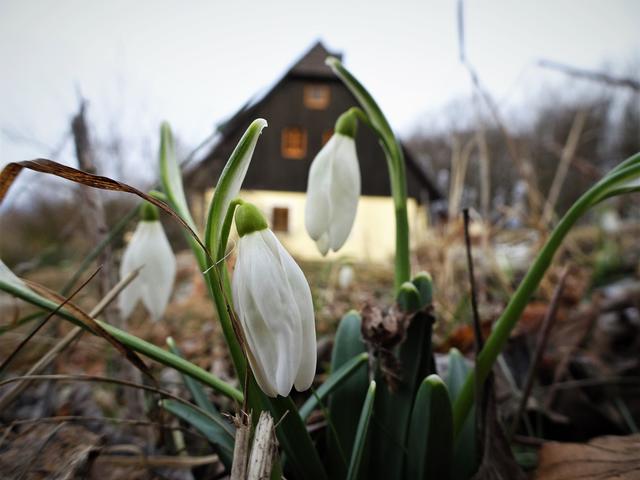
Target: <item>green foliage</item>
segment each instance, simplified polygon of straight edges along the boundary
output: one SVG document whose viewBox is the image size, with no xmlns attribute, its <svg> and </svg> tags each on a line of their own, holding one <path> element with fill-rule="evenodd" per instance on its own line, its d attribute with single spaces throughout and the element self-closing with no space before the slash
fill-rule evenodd
<svg viewBox="0 0 640 480">
<path fill-rule="evenodd" d="M 369 425 L 374 403 L 376 388 L 376 382 L 372 381 L 368 389 L 362 409 L 358 424 L 347 475 L 347 480 L 355 480 L 361 477 L 362 463 L 363 454 L 367 441 Z"/>
<path fill-rule="evenodd" d="M 451 403 L 446 386 L 436 374 L 427 377 L 421 384 L 418 390 L 411 416 L 407 446 L 407 458 L 404 478 L 408 480 L 418 479 L 433 480 L 447 480 L 450 476 L 452 454 L 453 428 Z"/>
<path fill-rule="evenodd" d="M 322 401 L 333 392 L 337 390 L 342 390 L 342 386 L 346 384 L 352 376 L 358 375 L 366 380 L 366 370 L 361 369 L 366 365 L 369 358 L 368 353 L 361 353 L 348 361 L 336 370 L 332 372 L 329 376 L 313 395 L 309 397 L 299 410 L 300 415 L 305 421 L 318 405 Z"/>
<path fill-rule="evenodd" d="M 218 453 L 226 468 L 230 469 L 232 463 L 234 444 L 234 435 L 224 425 L 229 423 L 220 417 L 221 423 L 214 422 L 211 418 L 204 415 L 199 411 L 189 406 L 174 400 L 163 400 L 159 403 L 163 408 L 191 425 L 202 434 L 211 442 L 216 445 Z"/>
<path fill-rule="evenodd" d="M 470 479 L 477 468 L 475 427 L 475 407 L 472 407 L 470 412 L 454 445 L 453 462 L 451 466 L 451 478 L 454 480 L 465 480 Z M 449 365 L 446 380 L 447 387 L 452 401 L 457 399 L 461 391 L 465 381 L 472 368 L 466 361 L 460 352 L 455 348 L 450 350 L 449 355 Z"/>
<path fill-rule="evenodd" d="M 577 221 L 592 207 L 604 200 L 613 196 L 640 191 L 640 152 L 623 162 L 613 169 L 578 199 L 560 220 L 536 258 L 516 291 L 511 298 L 478 356 L 474 370 L 468 375 L 461 392 L 454 404 L 454 429 L 456 436 L 461 429 L 472 405 L 476 381 L 481 383 L 485 380 L 529 300 L 534 293 L 566 236 Z"/>
<path fill-rule="evenodd" d="M 359 369 L 337 389 L 330 394 L 328 404 L 329 420 L 335 429 L 327 428 L 326 432 L 328 460 L 328 469 L 332 478 L 344 478 L 347 471 L 347 463 L 350 458 L 358 424 L 358 414 L 361 410 L 369 383 L 367 369 Z M 357 357 L 365 355 L 365 347 L 361 335 L 361 317 L 356 311 L 350 311 L 341 319 L 336 334 L 332 355 L 331 370 L 334 374 L 340 371 Z"/>
</svg>

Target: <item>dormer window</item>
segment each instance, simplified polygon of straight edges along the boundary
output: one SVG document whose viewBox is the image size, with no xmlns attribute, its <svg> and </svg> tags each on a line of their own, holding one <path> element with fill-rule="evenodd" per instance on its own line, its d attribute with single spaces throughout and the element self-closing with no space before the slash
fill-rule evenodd
<svg viewBox="0 0 640 480">
<path fill-rule="evenodd" d="M 281 151 L 283 157 L 289 159 L 302 159 L 306 156 L 307 144 L 307 131 L 300 127 L 287 127 L 282 130 Z"/>
<path fill-rule="evenodd" d="M 308 84 L 304 86 L 304 103 L 305 107 L 315 110 L 323 110 L 327 108 L 330 102 L 330 89 L 328 85 L 318 84 Z"/>
</svg>

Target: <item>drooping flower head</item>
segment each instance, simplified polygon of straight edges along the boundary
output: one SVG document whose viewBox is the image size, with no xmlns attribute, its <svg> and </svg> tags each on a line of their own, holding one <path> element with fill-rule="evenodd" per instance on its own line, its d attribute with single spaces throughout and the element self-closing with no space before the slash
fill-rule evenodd
<svg viewBox="0 0 640 480">
<path fill-rule="evenodd" d="M 312 163 L 309 174 L 305 212 L 305 225 L 309 236 L 313 239 L 322 255 L 326 255 L 329 250 L 337 251 L 345 244 L 354 223 L 361 186 L 360 173 L 354 137 L 356 132 L 357 122 L 354 112 L 348 111 L 339 117 L 335 127 L 335 133 L 319 152 Z"/>
<path fill-rule="evenodd" d="M 248 359 L 257 382 L 261 389 L 272 398 L 278 395 L 287 396 L 294 385 L 299 392 L 308 389 L 313 381 L 316 365 L 316 337 L 313 305 L 309 286 L 300 268 L 268 227 L 263 216 L 253 204 L 245 203 L 238 207 L 235 216 L 236 227 L 239 235 L 237 259 L 232 282 L 233 303 L 246 341 Z"/>
<path fill-rule="evenodd" d="M 175 279 L 176 267 L 176 260 L 159 219 L 157 207 L 145 202 L 141 208 L 141 218 L 123 255 L 120 267 L 120 277 L 123 278 L 131 272 L 142 267 L 138 275 L 119 295 L 118 300 L 120 311 L 125 318 L 130 315 L 139 300 L 141 300 L 154 321 L 162 317 L 168 303 Z"/>
</svg>

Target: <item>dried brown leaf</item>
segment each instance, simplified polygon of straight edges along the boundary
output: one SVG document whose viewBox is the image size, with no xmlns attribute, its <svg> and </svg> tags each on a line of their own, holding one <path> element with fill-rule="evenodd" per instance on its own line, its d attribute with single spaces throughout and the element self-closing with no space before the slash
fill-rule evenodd
<svg viewBox="0 0 640 480">
<path fill-rule="evenodd" d="M 595 438 L 586 444 L 548 442 L 543 445 L 539 454 L 539 466 L 535 476 L 535 480 L 594 480 L 621 479 L 636 480 L 640 479 L 640 458 L 637 454 L 640 450 L 640 434 L 626 436 L 607 436 Z"/>
<path fill-rule="evenodd" d="M 125 183 L 114 180 L 108 177 L 92 174 L 46 159 L 35 159 L 35 160 L 8 163 L 0 173 L 0 205 L 13 182 L 24 168 L 31 170 L 56 176 L 87 186 L 99 189 L 124 192 L 133 194 L 153 204 L 179 222 L 192 236 L 211 260 L 211 257 L 206 247 L 195 232 L 190 228 L 188 224 L 165 203 Z"/>
</svg>

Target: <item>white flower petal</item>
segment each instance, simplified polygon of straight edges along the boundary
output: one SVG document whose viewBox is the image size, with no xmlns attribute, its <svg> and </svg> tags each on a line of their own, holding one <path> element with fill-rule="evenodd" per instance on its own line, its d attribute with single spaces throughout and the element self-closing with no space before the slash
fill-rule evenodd
<svg viewBox="0 0 640 480">
<path fill-rule="evenodd" d="M 119 296 L 119 304 L 122 315 L 127 318 L 131 313 L 137 302 L 141 299 L 154 320 L 159 319 L 166 309 L 174 283 L 176 270 L 176 261 L 163 229 L 159 221 L 140 221 L 124 253 L 120 268 L 120 274 L 121 278 L 138 268 L 143 267 L 137 277 Z"/>
<path fill-rule="evenodd" d="M 275 342 L 269 329 L 258 311 L 250 290 L 244 288 L 248 281 L 246 275 L 250 273 L 250 252 L 245 253 L 245 246 L 238 244 L 238 259 L 234 273 L 232 288 L 233 300 L 244 335 L 248 345 L 247 351 L 248 359 L 257 382 L 260 387 L 268 396 L 274 397 L 278 394 L 274 380 L 266 373 L 275 371 L 277 363 Z"/>
<path fill-rule="evenodd" d="M 302 271 L 295 261 L 278 241 L 278 248 L 280 252 L 280 257 L 297 306 L 302 329 L 302 350 L 301 361 L 294 382 L 295 386 L 298 391 L 303 391 L 308 389 L 311 385 L 315 376 L 317 357 L 316 337 L 315 326 L 315 319 L 311 291 Z M 268 234 L 273 235 L 272 231 L 268 231 Z"/>
<path fill-rule="evenodd" d="M 334 252 L 341 248 L 347 240 L 355 219 L 360 192 L 360 177 L 359 166 L 356 154 L 355 143 L 352 138 L 340 135 L 336 153 L 336 157 L 331 174 L 331 187 L 332 217 L 329 230 L 330 247 Z"/>
<path fill-rule="evenodd" d="M 321 253 L 325 255 L 329 249 L 336 251 L 342 247 L 347 239 L 354 223 L 361 186 L 359 167 L 354 139 L 348 136 L 336 133 L 325 145 L 315 158 L 310 170 L 305 211 L 305 224 L 310 237 L 315 240 Z"/>
<path fill-rule="evenodd" d="M 329 193 L 329 181 L 331 177 L 331 173 L 332 159 L 334 151 L 335 140 L 333 136 L 325 145 L 317 155 L 310 168 L 305 209 L 305 225 L 309 236 L 316 241 L 322 234 L 328 230 L 331 217 L 331 209 Z"/>
<path fill-rule="evenodd" d="M 315 323 L 310 289 L 302 272 L 271 231 L 267 229 L 243 235 L 238 242 L 238 256 L 233 277 L 232 288 L 233 300 L 247 343 L 249 361 L 257 381 L 263 391 L 270 396 L 280 395 L 287 396 L 294 385 L 299 390 L 308 388 L 315 374 L 316 358 Z"/>
<path fill-rule="evenodd" d="M 329 236 L 327 233 L 323 233 L 320 237 L 316 242 L 316 245 L 320 253 L 324 256 L 328 253 L 329 249 Z"/>
</svg>

